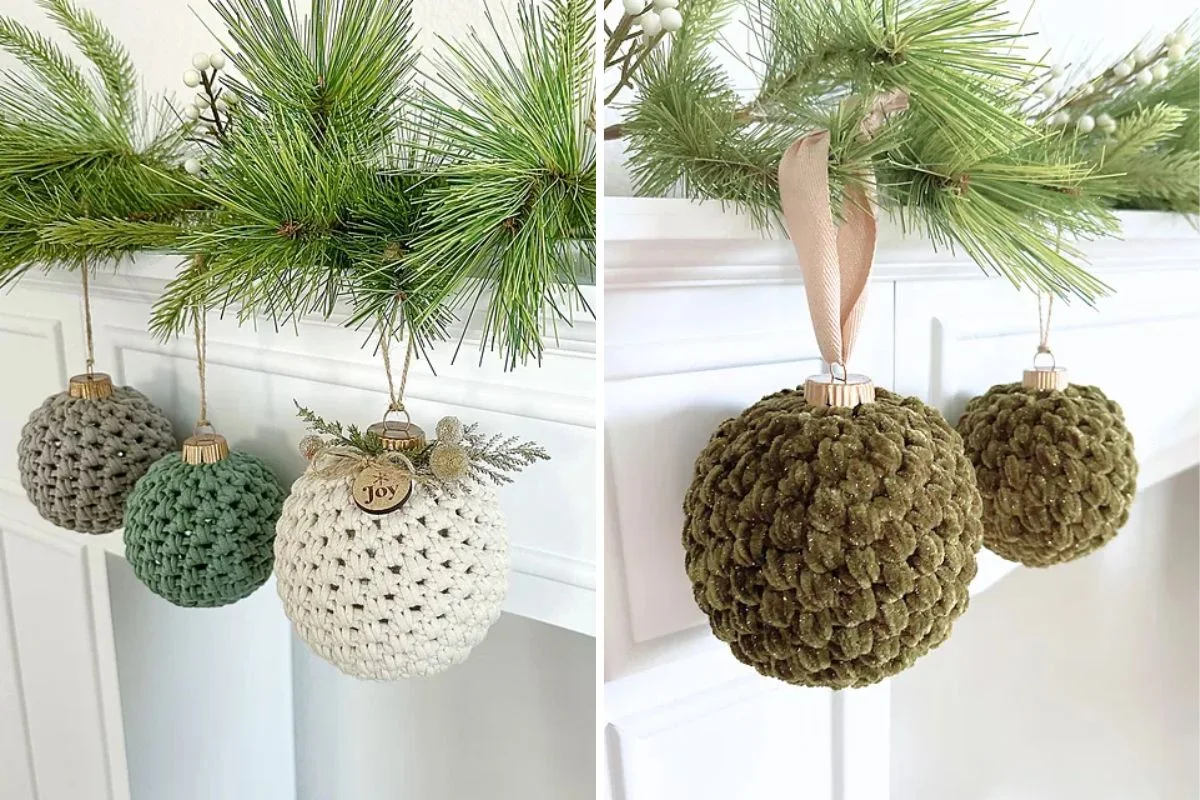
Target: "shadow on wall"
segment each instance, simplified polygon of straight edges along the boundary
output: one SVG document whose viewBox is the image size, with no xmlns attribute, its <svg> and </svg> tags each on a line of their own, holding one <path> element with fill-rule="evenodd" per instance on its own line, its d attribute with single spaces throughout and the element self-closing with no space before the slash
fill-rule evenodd
<svg viewBox="0 0 1200 800">
<path fill-rule="evenodd" d="M 1127 800 L 1131 798 L 1190 800 L 1200 796 L 1200 695 L 1198 585 L 1200 495 L 1196 468 L 1139 494 L 1128 526 L 1106 548 L 1077 562 L 1044 570 L 1019 569 L 975 601 L 945 645 L 893 682 L 892 800 Z"/>
</svg>

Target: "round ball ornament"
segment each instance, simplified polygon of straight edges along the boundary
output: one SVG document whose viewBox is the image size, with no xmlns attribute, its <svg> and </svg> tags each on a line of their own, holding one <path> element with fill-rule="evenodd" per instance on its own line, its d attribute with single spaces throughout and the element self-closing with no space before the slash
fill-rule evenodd
<svg viewBox="0 0 1200 800">
<path fill-rule="evenodd" d="M 1137 468 L 1132 435 L 1126 427 L 1121 407 L 1095 386 L 1070 385 L 1063 367 L 1027 369 L 1022 382 L 998 385 L 968 402 L 958 427 L 975 470 L 983 500 L 984 545 L 1003 558 L 1032 567 L 1045 567 L 1074 560 L 1095 551 L 1112 539 L 1127 520 L 1136 490 Z"/>
<path fill-rule="evenodd" d="M 271 576 L 273 561 L 273 542 L 285 492 L 272 471 L 256 456 L 243 452 L 231 452 L 224 437 L 214 433 L 195 435 L 186 440 L 181 453 L 172 453 L 157 461 L 136 485 L 126 504 L 124 539 L 127 558 L 140 581 L 157 594 L 176 605 L 186 607 L 217 607 L 231 604 L 252 594 Z"/>
<path fill-rule="evenodd" d="M 390 680 L 436 674 L 464 661 L 500 616 L 509 578 L 507 534 L 495 491 L 480 481 L 498 474 L 490 471 L 489 462 L 511 469 L 523 458 L 519 451 L 507 451 L 494 460 L 496 439 L 487 440 L 453 421 L 442 421 L 437 431 L 448 438 L 429 443 L 421 429 L 410 423 L 384 422 L 370 427 L 365 441 L 335 437 L 318 446 L 306 439 L 303 448 L 313 456 L 308 471 L 295 481 L 284 504 L 274 544 L 278 593 L 297 633 L 313 651 L 348 675 L 363 679 Z"/>
<path fill-rule="evenodd" d="M 982 537 L 980 496 L 960 438 L 936 410 L 916 399 L 874 388 L 865 377 L 852 375 L 844 381 L 810 377 L 803 391 L 786 389 L 766 397 L 720 426 L 696 461 L 694 477 L 684 502 L 686 567 L 696 602 L 708 617 L 714 634 L 729 645 L 734 656 L 764 675 L 798 685 L 840 689 L 865 686 L 901 672 L 948 637 L 953 621 L 966 610 Z"/>
<path fill-rule="evenodd" d="M 122 525 L 127 496 L 153 463 L 178 446 L 169 420 L 147 397 L 130 387 L 115 387 L 107 374 L 90 373 L 72 377 L 67 391 L 49 397 L 30 416 L 22 430 L 18 448 L 18 467 L 22 486 L 41 516 L 59 527 L 83 533 L 96 534 L 109 533 Z"/>
</svg>

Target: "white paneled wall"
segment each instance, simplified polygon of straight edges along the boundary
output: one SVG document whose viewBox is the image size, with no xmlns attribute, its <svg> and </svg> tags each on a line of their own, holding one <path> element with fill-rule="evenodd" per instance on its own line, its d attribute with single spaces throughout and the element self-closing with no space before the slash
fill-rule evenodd
<svg viewBox="0 0 1200 800">
<path fill-rule="evenodd" d="M 329 800 L 432 800 L 502 796 L 552 800 L 591 797 L 594 785 L 595 324 L 582 318 L 548 349 L 543 365 L 506 373 L 496 364 L 475 365 L 476 328 L 468 324 L 464 358 L 451 365 L 453 342 L 430 353 L 439 374 L 415 363 L 406 396 L 411 413 L 428 427 L 445 413 L 544 444 L 553 461 L 532 467 L 500 495 L 510 530 L 513 572 L 505 615 L 475 660 L 438 678 L 391 685 L 366 684 L 346 677 L 310 655 L 293 636 L 270 583 L 238 605 L 213 611 L 174 608 L 137 583 L 124 559 L 120 533 L 92 538 L 59 530 L 38 518 L 18 485 L 15 453 L 21 425 L 30 411 L 82 367 L 81 307 L 74 274 L 30 274 L 0 301 L 0 357 L 14 380 L 0 402 L 0 728 L 0 796 L 7 800 Z M 213 316 L 209 321 L 209 415 L 234 446 L 261 455 L 287 485 L 304 466 L 295 446 L 304 431 L 291 406 L 294 398 L 330 417 L 368 424 L 386 407 L 386 386 L 379 360 L 360 346 L 364 335 L 321 320 L 304 321 L 295 332 L 241 327 Z M 170 415 L 181 438 L 188 433 L 199 401 L 191 341 L 156 342 L 144 332 L 151 304 L 171 273 L 170 261 L 150 258 L 93 279 L 97 367 L 146 393 Z"/>
<path fill-rule="evenodd" d="M 1131 798 L 1190 800 L 1200 796 L 1200 776 L 1195 759 L 1200 751 L 1200 682 L 1196 675 L 1200 633 L 1197 599 L 1200 539 L 1196 534 L 1199 477 L 1194 469 L 1146 489 L 1137 499 L 1127 529 L 1096 555 L 1052 570 L 1023 570 L 974 603 L 951 639 L 921 666 L 894 680 L 894 797 L 898 800 L 1008 800 L 1127 800 Z"/>
<path fill-rule="evenodd" d="M 616 800 L 686 797 L 692 800 L 777 796 L 821 800 L 928 800 L 920 793 L 892 791 L 893 743 L 913 733 L 912 716 L 893 714 L 894 681 L 847 693 L 795 688 L 756 675 L 710 635 L 694 603 L 683 567 L 681 502 L 697 455 L 718 423 L 766 394 L 797 384 L 821 367 L 792 247 L 783 237 L 761 237 L 746 221 L 711 204 L 677 200 L 610 198 L 606 202 L 605 368 L 606 586 L 605 610 L 606 716 L 610 791 Z M 1096 306 L 1056 303 L 1051 345 L 1074 381 L 1098 384 L 1123 404 L 1136 439 L 1143 491 L 1198 462 L 1200 377 L 1193 359 L 1181 359 L 1180 343 L 1200 340 L 1198 234 L 1186 221 L 1165 215 L 1122 214 L 1126 238 L 1087 245 L 1092 267 L 1116 292 Z M 1038 317 L 1035 299 L 998 280 L 986 280 L 976 265 L 887 227 L 881 234 L 866 316 L 851 370 L 872 375 L 879 385 L 924 398 L 956 422 L 967 399 L 996 383 L 1018 381 L 1036 350 Z M 977 597 L 1013 572 L 1013 566 L 984 551 L 972 593 Z M 1148 392 L 1147 381 L 1170 374 L 1171 392 Z M 928 798 L 975 797 L 958 791 Z M 1195 526 L 1174 533 L 1195 538 Z"/>
</svg>

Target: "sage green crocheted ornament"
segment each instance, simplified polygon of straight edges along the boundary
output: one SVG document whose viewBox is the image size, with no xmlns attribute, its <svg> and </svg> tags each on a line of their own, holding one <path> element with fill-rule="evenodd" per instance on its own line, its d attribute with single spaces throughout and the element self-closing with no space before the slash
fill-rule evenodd
<svg viewBox="0 0 1200 800">
<path fill-rule="evenodd" d="M 245 452 L 233 452 L 214 463 L 188 463 L 176 452 L 157 461 L 137 484 L 127 501 L 124 538 L 127 558 L 138 578 L 152 591 L 178 606 L 211 607 L 226 605 L 247 597 L 262 585 L 272 573 L 275 526 L 281 512 L 285 492 L 273 472 L 258 458 Z"/>
<path fill-rule="evenodd" d="M 948 637 L 953 621 L 965 611 L 982 536 L 980 496 L 960 438 L 936 410 L 917 400 L 877 389 L 874 402 L 847 408 L 809 406 L 801 391 L 785 390 L 766 397 L 720 426 L 696 461 L 694 480 L 684 500 L 686 566 L 696 601 L 708 617 L 715 636 L 729 644 L 734 656 L 763 674 L 797 685 L 840 688 L 866 686 L 898 673 Z"/>
<path fill-rule="evenodd" d="M 983 395 L 971 400 L 957 426 L 974 467 L 983 499 L 984 545 L 1001 557 L 1033 567 L 1044 567 L 1073 560 L 1093 552 L 1112 539 L 1127 520 L 1136 489 L 1137 465 L 1132 434 L 1126 429 L 1121 408 L 1095 386 L 1068 385 L 1062 390 L 1040 391 L 1015 383 L 994 386 Z"/>
</svg>

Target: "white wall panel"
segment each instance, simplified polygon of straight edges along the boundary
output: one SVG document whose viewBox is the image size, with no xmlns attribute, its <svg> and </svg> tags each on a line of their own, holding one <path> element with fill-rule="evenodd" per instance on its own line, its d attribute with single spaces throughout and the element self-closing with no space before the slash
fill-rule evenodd
<svg viewBox="0 0 1200 800">
<path fill-rule="evenodd" d="M 108 553 L 106 562 L 132 798 L 290 800 L 295 797 L 291 627 L 279 609 L 273 579 L 238 604 L 216 609 L 184 609 L 159 598 L 137 580 L 125 558 Z"/>
<path fill-rule="evenodd" d="M 4 523 L 0 521 L 0 796 L 9 800 L 35 800 L 35 784 L 27 732 L 27 721 L 11 605 L 4 547 L 5 540 Z"/>
<path fill-rule="evenodd" d="M 64 538 L 42 536 L 17 523 L 6 523 L 3 533 L 6 579 L 10 598 L 31 753 L 38 800 L 122 800 L 113 791 L 101 681 L 97 667 L 97 643 L 95 639 L 85 547 Z"/>
<path fill-rule="evenodd" d="M 5 406 L 14 409 L 25 409 L 25 417 L 14 417 L 12 423 L 0 426 L 0 488 L 21 492 L 17 469 L 17 449 L 21 428 L 29 412 L 38 407 L 46 396 L 60 390 L 71 373 L 65 354 L 64 323 L 45 296 L 30 292 L 16 291 L 0 310 L 0 364 L 11 370 L 10 377 L 16 377 L 19 369 L 19 380 L 8 380 L 5 384 Z M 77 366 L 82 370 L 82 360 Z"/>
</svg>

